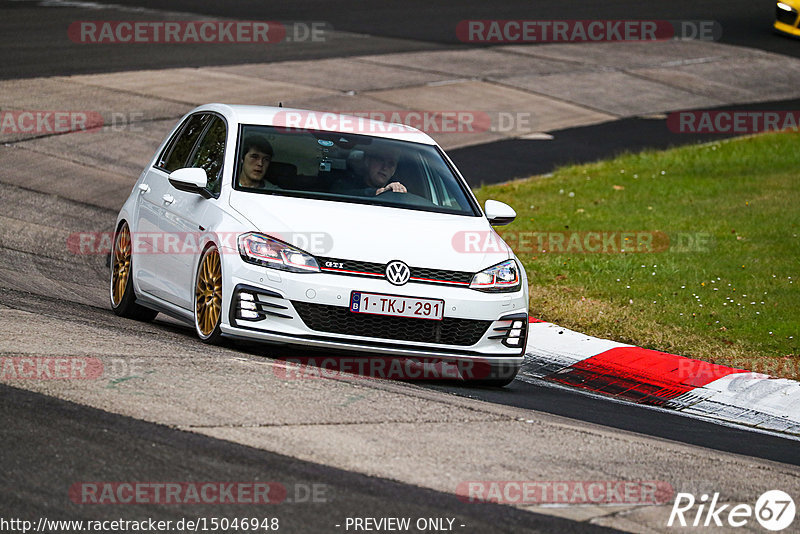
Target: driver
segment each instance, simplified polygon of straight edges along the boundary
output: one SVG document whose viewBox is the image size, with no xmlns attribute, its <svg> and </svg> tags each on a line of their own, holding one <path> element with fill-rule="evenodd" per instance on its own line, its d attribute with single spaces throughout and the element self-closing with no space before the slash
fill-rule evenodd
<svg viewBox="0 0 800 534">
<path fill-rule="evenodd" d="M 376 147 L 365 153 L 363 169 L 358 173 L 354 173 L 351 179 L 334 187 L 335 192 L 361 196 L 376 196 L 386 192 L 407 193 L 407 187 L 398 181 L 392 181 L 398 165 L 400 152 L 398 148 L 388 147 Z"/>
<path fill-rule="evenodd" d="M 266 174 L 273 156 L 273 149 L 271 145 L 265 137 L 258 135 L 246 136 L 243 143 L 241 165 L 241 170 L 238 179 L 240 186 L 249 188 L 266 189 L 273 189 L 277 187 L 266 179 Z"/>
</svg>

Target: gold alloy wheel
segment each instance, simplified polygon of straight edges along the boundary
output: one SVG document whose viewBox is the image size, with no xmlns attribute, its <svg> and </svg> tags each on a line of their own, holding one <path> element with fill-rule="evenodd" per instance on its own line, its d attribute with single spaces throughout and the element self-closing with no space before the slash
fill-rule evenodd
<svg viewBox="0 0 800 534">
<path fill-rule="evenodd" d="M 131 257 L 131 241 L 130 232 L 127 224 L 125 224 L 118 233 L 115 241 L 112 268 L 112 302 L 115 307 L 120 305 L 124 296 L 130 273 Z"/>
<path fill-rule="evenodd" d="M 222 291 L 222 277 L 219 251 L 214 247 L 203 256 L 202 262 L 198 274 L 195 292 L 195 313 L 198 330 L 203 337 L 211 336 L 218 324 L 221 313 Z"/>
</svg>

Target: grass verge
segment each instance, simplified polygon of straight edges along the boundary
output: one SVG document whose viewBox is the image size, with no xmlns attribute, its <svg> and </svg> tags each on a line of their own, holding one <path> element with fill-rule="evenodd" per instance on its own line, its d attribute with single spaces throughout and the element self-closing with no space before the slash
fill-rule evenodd
<svg viewBox="0 0 800 534">
<path fill-rule="evenodd" d="M 779 376 L 800 379 L 800 133 L 787 132 L 766 134 L 709 144 L 630 154 L 592 164 L 560 168 L 550 175 L 484 187 L 475 191 L 480 200 L 491 198 L 511 204 L 518 212 L 515 223 L 497 229 L 525 265 L 530 280 L 531 315 L 587 334 Z"/>
</svg>

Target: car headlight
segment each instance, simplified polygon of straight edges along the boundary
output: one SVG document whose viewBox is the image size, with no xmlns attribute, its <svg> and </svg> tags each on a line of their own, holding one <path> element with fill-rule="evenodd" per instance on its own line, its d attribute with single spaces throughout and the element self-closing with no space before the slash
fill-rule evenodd
<svg viewBox="0 0 800 534">
<path fill-rule="evenodd" d="M 245 262 L 286 271 L 306 273 L 320 271 L 317 260 L 309 254 L 293 246 L 259 233 L 247 233 L 238 236 L 238 247 L 240 255 Z"/>
<path fill-rule="evenodd" d="M 473 277 L 469 287 L 480 291 L 489 292 L 513 292 L 519 290 L 521 283 L 521 278 L 519 268 L 516 261 L 511 259 L 477 273 Z"/>
</svg>

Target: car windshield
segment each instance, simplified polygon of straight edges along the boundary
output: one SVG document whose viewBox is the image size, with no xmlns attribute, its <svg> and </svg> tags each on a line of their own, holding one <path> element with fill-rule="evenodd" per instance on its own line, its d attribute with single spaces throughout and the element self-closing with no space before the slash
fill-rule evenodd
<svg viewBox="0 0 800 534">
<path fill-rule="evenodd" d="M 436 146 L 357 134 L 253 125 L 243 125 L 240 130 L 237 152 L 238 161 L 234 176 L 234 189 L 260 194 L 280 195 L 369 204 L 479 217 L 480 212 Z"/>
</svg>

